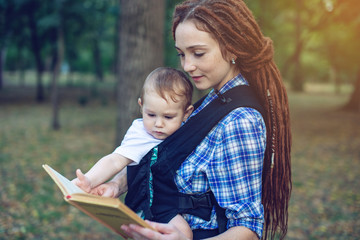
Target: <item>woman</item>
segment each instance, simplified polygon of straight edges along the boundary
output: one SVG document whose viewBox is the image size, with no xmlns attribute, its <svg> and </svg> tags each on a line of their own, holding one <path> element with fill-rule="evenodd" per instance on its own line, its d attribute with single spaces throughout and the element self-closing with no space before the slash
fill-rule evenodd
<svg viewBox="0 0 360 240">
<path fill-rule="evenodd" d="M 207 105 L 234 87 L 241 85 L 250 85 L 256 94 L 264 110 L 263 116 L 253 108 L 241 107 L 234 110 L 224 117 L 186 159 L 177 172 L 175 182 L 180 192 L 187 193 L 201 193 L 211 190 L 220 206 L 225 210 L 227 221 L 227 230 L 213 239 L 245 239 L 274 238 L 276 231 L 283 240 L 287 230 L 287 212 L 291 189 L 290 148 L 291 142 L 289 112 L 287 96 L 279 71 L 273 60 L 272 40 L 263 36 L 252 14 L 243 1 L 237 0 L 192 0 L 183 2 L 175 8 L 173 23 L 173 35 L 183 68 L 191 77 L 196 87 L 201 90 L 212 89 L 200 106 L 193 113 L 190 118 L 202 111 Z M 121 226 L 135 239 L 186 239 L 174 226 L 150 222 L 159 233 L 136 226 Z M 218 228 L 214 210 L 210 222 L 189 214 L 183 215 L 193 230 L 196 239 L 196 232 L 206 229 L 213 230 Z"/>
</svg>

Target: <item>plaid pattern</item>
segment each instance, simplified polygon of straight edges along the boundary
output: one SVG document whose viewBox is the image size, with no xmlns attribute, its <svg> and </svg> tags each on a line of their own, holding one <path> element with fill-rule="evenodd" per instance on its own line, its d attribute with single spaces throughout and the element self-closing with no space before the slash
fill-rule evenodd
<svg viewBox="0 0 360 240">
<path fill-rule="evenodd" d="M 241 107 L 234 110 L 222 119 L 211 131 L 195 150 L 188 157 L 181 166 L 177 173 L 175 180 L 180 192 L 187 193 L 203 193 L 210 189 L 212 190 L 220 206 L 226 209 L 226 215 L 228 219 L 227 227 L 239 226 L 243 226 L 247 227 L 256 233 L 261 239 L 264 219 L 263 210 L 261 202 L 261 186 L 263 159 L 266 145 L 266 129 L 264 121 L 260 113 L 254 109 Z M 216 229 L 217 225 L 215 211 L 213 210 L 211 221 L 207 222 L 197 217 L 184 213 L 184 217 L 193 229 Z M 232 88 L 239 85 L 247 85 L 247 82 L 240 74 L 222 87 L 219 93 L 223 93 Z M 212 89 L 202 104 L 192 115 L 193 116 L 203 109 L 207 104 L 217 98 L 217 96 Z"/>
</svg>

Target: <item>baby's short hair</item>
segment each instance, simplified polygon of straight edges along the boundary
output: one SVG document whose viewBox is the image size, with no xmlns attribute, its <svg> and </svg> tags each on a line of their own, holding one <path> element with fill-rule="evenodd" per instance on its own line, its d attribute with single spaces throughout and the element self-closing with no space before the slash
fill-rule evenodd
<svg viewBox="0 0 360 240">
<path fill-rule="evenodd" d="M 184 109 L 185 109 L 192 104 L 193 85 L 184 72 L 173 68 L 165 67 L 159 67 L 152 71 L 145 80 L 141 94 L 141 100 L 144 101 L 143 97 L 146 91 L 150 89 L 156 91 L 161 97 L 165 99 L 169 96 L 174 102 L 178 101 L 177 96 L 185 98 Z"/>
</svg>

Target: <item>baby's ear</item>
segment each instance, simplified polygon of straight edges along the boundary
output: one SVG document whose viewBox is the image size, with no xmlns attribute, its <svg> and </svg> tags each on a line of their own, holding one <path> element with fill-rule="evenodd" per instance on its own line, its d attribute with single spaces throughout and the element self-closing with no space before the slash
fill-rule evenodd
<svg viewBox="0 0 360 240">
<path fill-rule="evenodd" d="M 142 115 L 142 102 L 141 98 L 138 98 L 138 103 L 140 107 L 140 112 Z"/>
<path fill-rule="evenodd" d="M 189 105 L 185 111 L 185 112 L 184 116 L 183 121 L 186 121 L 189 116 L 190 116 L 194 109 L 193 105 L 190 105 L 190 107 Z"/>
</svg>

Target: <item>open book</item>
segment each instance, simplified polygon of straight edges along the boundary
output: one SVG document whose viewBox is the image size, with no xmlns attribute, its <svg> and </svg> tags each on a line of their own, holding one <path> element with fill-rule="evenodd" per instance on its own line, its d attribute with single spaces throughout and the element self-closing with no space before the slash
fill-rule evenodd
<svg viewBox="0 0 360 240">
<path fill-rule="evenodd" d="M 115 232 L 128 239 L 128 236 L 120 229 L 120 225 L 133 223 L 144 227 L 153 229 L 142 219 L 134 212 L 124 204 L 120 200 L 116 198 L 102 197 L 86 193 L 62 175 L 47 165 L 43 165 L 43 167 L 60 189 L 64 196 L 65 201 L 69 203 L 96 220 Z"/>
</svg>

